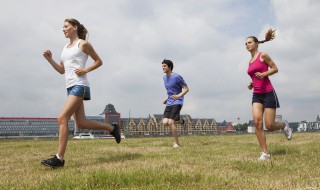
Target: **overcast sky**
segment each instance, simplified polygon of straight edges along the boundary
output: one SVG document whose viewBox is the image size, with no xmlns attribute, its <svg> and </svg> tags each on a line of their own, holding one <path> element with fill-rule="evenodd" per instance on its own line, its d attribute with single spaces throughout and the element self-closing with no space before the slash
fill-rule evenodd
<svg viewBox="0 0 320 190">
<path fill-rule="evenodd" d="M 276 40 L 258 46 L 260 51 L 268 53 L 278 66 L 279 73 L 269 77 L 276 90 L 281 106 L 276 112 L 291 122 L 304 120 L 313 121 L 320 112 L 320 36 L 320 1 L 316 0 L 168 0 L 122 0 L 70 1 L 55 0 L 39 1 L 12 0 L 2 2 L 0 8 L 0 35 L 1 39 L 0 52 L 0 117 L 57 117 L 66 99 L 65 76 L 58 74 L 42 56 L 43 51 L 48 49 L 52 51 L 54 59 L 59 63 L 62 47 L 69 42 L 61 31 L 65 18 L 76 18 L 89 30 L 89 41 L 103 60 L 103 66 L 88 74 L 91 90 L 92 100 L 85 102 L 86 115 L 99 115 L 110 102 L 123 117 L 146 117 L 150 114 L 162 114 L 164 109 L 163 101 L 166 97 L 166 91 L 163 84 L 161 63 L 164 58 L 174 61 L 174 72 L 181 74 L 191 90 L 185 97 L 185 103 L 181 113 L 190 115 L 194 118 L 214 118 L 218 121 L 236 121 L 239 116 L 241 124 L 252 119 L 251 106 L 252 91 L 247 90 L 247 85 L 251 80 L 247 74 L 248 63 L 250 56 L 244 45 L 246 37 L 253 35 L 261 39 L 269 26 L 276 29 Z M 88 65 L 93 63 L 92 59 L 88 59 Z"/>
</svg>

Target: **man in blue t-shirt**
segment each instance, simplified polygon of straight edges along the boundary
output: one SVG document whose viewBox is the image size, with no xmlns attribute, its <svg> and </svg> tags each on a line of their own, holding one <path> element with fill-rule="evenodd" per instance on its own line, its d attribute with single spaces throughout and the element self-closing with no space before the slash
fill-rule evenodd
<svg viewBox="0 0 320 190">
<path fill-rule="evenodd" d="M 180 120 L 180 112 L 184 102 L 184 96 L 189 90 L 189 89 L 183 78 L 179 74 L 175 73 L 172 72 L 173 68 L 173 61 L 164 59 L 162 63 L 162 67 L 163 71 L 165 74 L 163 77 L 165 87 L 167 91 L 168 98 L 163 102 L 166 106 L 163 116 L 163 125 L 165 126 L 169 126 L 171 127 L 173 136 L 175 141 L 173 147 L 178 149 L 179 145 L 178 132 L 176 127 L 175 124 L 182 124 L 185 122 L 182 120 Z"/>
</svg>

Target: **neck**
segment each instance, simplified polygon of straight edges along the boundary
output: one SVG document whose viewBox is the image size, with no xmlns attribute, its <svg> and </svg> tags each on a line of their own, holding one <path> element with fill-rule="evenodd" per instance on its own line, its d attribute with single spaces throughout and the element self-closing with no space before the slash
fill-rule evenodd
<svg viewBox="0 0 320 190">
<path fill-rule="evenodd" d="M 253 58 L 259 53 L 257 49 L 250 52 L 251 54 L 252 59 Z"/>
<path fill-rule="evenodd" d="M 72 44 L 77 41 L 79 40 L 78 36 L 72 36 L 74 37 L 70 37 L 70 44 Z"/>
<path fill-rule="evenodd" d="M 171 76 L 173 72 L 171 71 L 170 71 L 166 72 L 167 77 L 168 76 Z"/>
</svg>

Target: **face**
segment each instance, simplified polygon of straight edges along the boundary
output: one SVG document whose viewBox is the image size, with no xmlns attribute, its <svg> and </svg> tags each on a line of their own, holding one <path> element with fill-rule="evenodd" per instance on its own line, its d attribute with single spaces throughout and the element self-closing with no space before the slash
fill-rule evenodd
<svg viewBox="0 0 320 190">
<path fill-rule="evenodd" d="M 162 68 L 164 73 L 166 73 L 170 72 L 170 68 L 166 65 L 168 64 L 162 64 Z"/>
<path fill-rule="evenodd" d="M 77 28 L 76 26 L 72 26 L 69 22 L 65 22 L 63 27 L 63 31 L 64 33 L 66 38 L 69 38 L 73 35 L 77 34 Z"/>
<path fill-rule="evenodd" d="M 254 41 L 252 38 L 247 38 L 245 45 L 246 45 L 246 49 L 249 51 L 252 51 L 258 48 L 258 44 L 255 42 Z"/>
</svg>

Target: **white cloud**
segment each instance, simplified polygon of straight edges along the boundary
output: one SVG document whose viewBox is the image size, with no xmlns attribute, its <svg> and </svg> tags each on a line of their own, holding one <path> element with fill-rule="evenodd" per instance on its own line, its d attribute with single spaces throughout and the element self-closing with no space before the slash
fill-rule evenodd
<svg viewBox="0 0 320 190">
<path fill-rule="evenodd" d="M 0 94 L 0 116 L 13 116 L 56 117 L 61 109 L 65 100 L 64 77 L 54 71 L 41 55 L 44 50 L 51 49 L 54 57 L 58 63 L 63 45 L 68 42 L 63 36 L 62 27 L 65 18 L 73 17 L 83 23 L 89 31 L 89 40 L 103 60 L 104 66 L 88 74 L 91 86 L 92 100 L 85 103 L 86 115 L 96 115 L 102 112 L 106 104 L 111 103 L 127 118 L 130 110 L 133 117 L 145 117 L 150 113 L 162 113 L 164 108 L 162 101 L 167 96 L 163 86 L 161 62 L 164 58 L 171 59 L 175 65 L 174 71 L 182 75 L 190 87 L 182 113 L 187 113 L 194 117 L 213 117 L 220 121 L 224 120 L 233 121 L 240 117 L 240 122 L 247 122 L 251 117 L 251 92 L 247 90 L 246 86 L 250 79 L 246 73 L 247 65 L 250 55 L 245 49 L 244 43 L 246 36 L 255 35 L 262 37 L 269 26 L 277 28 L 277 36 L 274 41 L 261 45 L 260 50 L 268 53 L 275 61 L 281 72 L 271 77 L 280 100 L 281 108 L 277 112 L 290 121 L 313 120 L 319 112 L 320 108 L 317 103 L 319 99 L 319 79 L 318 75 L 320 56 L 317 52 L 319 48 L 319 20 L 320 2 L 313 0 L 297 1 L 224 1 L 220 0 L 210 1 L 205 0 L 171 1 L 123 0 L 97 1 L 93 2 L 79 1 L 47 1 L 45 6 L 42 1 L 36 0 L 31 3 L 20 1 L 5 1 L 0 8 L 2 16 L 0 20 L 2 43 L 1 49 Z"/>
</svg>

